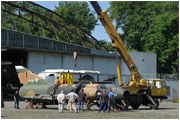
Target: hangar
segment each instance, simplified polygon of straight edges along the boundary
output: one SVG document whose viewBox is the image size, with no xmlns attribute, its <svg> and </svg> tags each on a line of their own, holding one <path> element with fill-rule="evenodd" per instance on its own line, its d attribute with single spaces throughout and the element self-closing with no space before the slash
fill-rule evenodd
<svg viewBox="0 0 180 120">
<path fill-rule="evenodd" d="M 50 39 L 19 32 L 2 28 L 1 30 L 2 35 L 2 39 L 1 43 L 2 47 L 2 59 L 13 62 L 16 65 L 21 65 L 29 69 L 33 72 L 37 74 L 41 72 L 46 69 L 73 69 L 74 64 L 73 53 L 76 50 L 78 54 L 76 70 L 95 70 L 99 71 L 104 74 L 116 74 L 116 66 L 117 62 L 115 53 L 104 52 L 102 51 L 96 50 L 89 48 L 73 44 L 66 43 Z M 157 61 L 156 60 L 156 53 L 134 52 L 129 52 L 132 57 L 141 74 L 152 75 L 149 77 L 154 77 L 156 74 Z M 129 71 L 126 66 L 120 55 L 119 56 L 118 64 L 119 63 L 121 67 L 121 73 L 125 76 L 129 75 Z"/>
</svg>

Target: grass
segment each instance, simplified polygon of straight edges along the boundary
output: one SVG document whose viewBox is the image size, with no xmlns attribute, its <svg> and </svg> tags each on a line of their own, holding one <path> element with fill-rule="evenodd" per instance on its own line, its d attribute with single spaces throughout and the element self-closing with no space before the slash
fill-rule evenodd
<svg viewBox="0 0 180 120">
<path fill-rule="evenodd" d="M 105 112 L 106 113 L 101 112 L 101 113 L 98 112 L 98 108 L 94 108 L 93 110 L 86 110 L 86 108 L 85 107 L 85 112 L 73 113 L 75 112 L 72 113 L 66 110 L 64 110 L 64 113 L 59 113 L 56 105 L 48 107 L 48 109 L 25 109 L 26 103 L 21 103 L 20 104 L 21 109 L 15 109 L 11 106 L 13 106 L 13 102 L 9 103 L 6 103 L 5 108 L 1 108 L 1 119 L 179 119 L 179 104 L 177 103 L 164 102 L 161 106 L 163 106 L 158 110 L 150 110 L 149 108 L 145 107 L 141 107 L 141 108 L 137 110 L 132 110 L 130 107 L 130 110 L 126 111 L 113 112 L 109 113 Z"/>
<path fill-rule="evenodd" d="M 13 109 L 7 110 L 1 110 L 1 118 L 4 119 L 42 119 L 133 119 L 131 118 L 136 119 L 175 119 L 179 118 L 178 114 L 176 115 L 170 113 L 170 114 L 159 113 L 155 111 L 149 110 L 148 114 L 145 112 L 138 112 L 124 111 L 108 113 L 102 113 L 104 112 L 99 113 L 98 111 L 85 111 L 83 114 L 82 112 L 76 113 L 71 113 L 66 111 L 65 113 L 58 113 L 58 110 L 33 109 L 26 109 L 28 110 L 20 109 L 21 110 Z"/>
<path fill-rule="evenodd" d="M 175 103 L 179 103 L 179 100 L 173 100 L 170 102 Z"/>
</svg>

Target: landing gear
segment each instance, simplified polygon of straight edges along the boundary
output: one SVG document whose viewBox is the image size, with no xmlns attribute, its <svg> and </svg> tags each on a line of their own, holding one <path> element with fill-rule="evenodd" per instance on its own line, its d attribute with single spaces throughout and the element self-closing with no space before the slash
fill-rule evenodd
<svg viewBox="0 0 180 120">
<path fill-rule="evenodd" d="M 88 110 L 89 109 L 93 106 L 96 105 L 98 108 L 100 104 L 97 102 L 89 101 L 86 106 Z"/>
<path fill-rule="evenodd" d="M 27 110 L 29 108 L 34 109 L 34 105 L 37 110 L 41 104 L 42 106 L 42 108 L 47 108 L 46 104 L 44 103 L 40 104 L 42 103 L 36 103 L 32 100 L 31 99 L 29 103 L 26 107 Z"/>
<path fill-rule="evenodd" d="M 27 110 L 29 106 L 32 110 L 34 106 L 34 103 L 32 99 L 31 99 L 29 103 L 26 107 Z"/>
</svg>

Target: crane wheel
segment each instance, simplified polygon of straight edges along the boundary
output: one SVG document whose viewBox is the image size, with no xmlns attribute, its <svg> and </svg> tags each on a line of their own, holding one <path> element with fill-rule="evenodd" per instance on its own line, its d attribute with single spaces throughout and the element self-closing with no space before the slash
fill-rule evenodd
<svg viewBox="0 0 180 120">
<path fill-rule="evenodd" d="M 159 105 L 160 104 L 158 99 L 153 99 L 156 104 L 157 105 L 154 109 L 158 109 Z M 152 107 L 149 108 L 153 109 Z"/>
<path fill-rule="evenodd" d="M 124 100 L 124 101 L 126 105 L 125 110 L 128 110 L 129 105 L 129 101 L 128 100 Z"/>
</svg>

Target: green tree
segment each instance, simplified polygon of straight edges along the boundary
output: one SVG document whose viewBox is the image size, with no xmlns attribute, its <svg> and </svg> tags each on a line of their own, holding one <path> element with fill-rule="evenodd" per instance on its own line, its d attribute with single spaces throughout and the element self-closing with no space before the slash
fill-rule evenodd
<svg viewBox="0 0 180 120">
<path fill-rule="evenodd" d="M 87 32 L 85 33 L 91 34 L 91 32 L 95 27 L 97 20 L 94 14 L 96 13 L 91 12 L 88 6 L 87 2 L 59 2 L 59 6 L 56 6 L 55 12 L 66 19 L 66 20 L 60 18 L 62 17 L 57 16 L 46 10 L 36 6 L 29 2 L 20 1 L 16 2 L 15 3 L 14 1 L 10 3 L 12 4 L 27 8 L 29 10 L 36 13 L 38 11 L 39 15 L 33 14 L 26 11 L 20 10 L 22 19 L 19 17 L 11 15 L 13 14 L 9 14 L 6 12 L 2 12 L 1 16 L 2 20 L 2 27 L 24 32 L 36 35 L 58 40 L 60 41 L 69 42 L 75 44 L 83 45 L 85 46 L 89 46 L 93 49 L 95 44 L 99 49 L 103 48 L 102 46 L 98 46 L 94 40 L 89 39 L 89 35 L 88 37 L 81 29 L 82 29 Z M 11 9 L 10 12 L 16 15 L 19 15 L 19 9 L 8 4 L 7 3 L 5 7 L 4 4 L 1 6 L 2 9 Z M 72 21 L 73 25 L 68 22 L 68 21 Z M 23 19 L 26 19 L 32 22 L 29 22 Z M 65 28 L 61 26 L 65 26 L 67 28 Z M 49 19 L 44 19 L 46 17 Z M 33 21 L 31 21 L 32 19 L 33 17 Z"/>
<path fill-rule="evenodd" d="M 3 28 L 14 29 L 12 30 L 21 31 L 27 33 L 28 33 L 40 36 L 46 37 L 46 34 L 48 33 L 44 33 L 44 29 L 38 26 L 23 19 L 19 17 L 16 17 L 19 15 L 19 9 L 15 7 L 11 6 L 7 4 L 6 5 L 5 7 L 3 3 L 1 7 L 3 9 L 1 10 L 11 11 L 11 14 L 9 14 L 6 12 L 2 11 L 1 18 L 2 18 L 1 20 L 1 24 Z M 20 15 L 24 18 L 30 20 L 32 19 L 32 15 L 27 12 L 23 11 L 21 11 Z M 24 6 L 26 6 L 33 11 L 34 10 L 38 9 L 37 8 L 31 5 L 29 4 L 31 3 L 25 2 L 24 1 Z M 21 1 L 15 2 L 17 1 L 14 1 L 9 3 L 16 5 L 23 6 L 23 2 Z M 34 21 L 37 21 L 39 18 L 35 16 L 33 16 Z M 44 12 L 43 10 L 39 8 L 39 12 Z M 45 24 L 41 21 L 38 23 L 43 24 Z M 15 16 L 16 14 L 17 16 Z"/>
<path fill-rule="evenodd" d="M 82 28 L 90 33 L 91 33 L 92 30 L 94 30 L 97 20 L 94 15 L 94 13 L 92 13 L 88 7 L 88 6 L 87 2 L 73 2 L 63 1 L 65 2 L 60 1 L 59 4 L 60 5 L 55 7 L 57 8 L 54 10 L 56 12 L 65 18 L 69 20 L 76 25 Z M 63 22 L 65 24 L 67 24 L 66 21 L 60 21 Z"/>
<path fill-rule="evenodd" d="M 127 2 L 110 2 L 111 5 L 109 9 L 110 13 L 110 18 L 116 22 L 116 29 L 121 28 L 123 31 L 122 38 L 125 43 L 126 47 L 130 50 L 134 49 L 134 50 L 157 53 L 158 61 L 157 68 L 158 66 L 158 72 L 165 73 L 178 73 L 179 69 L 179 50 L 179 3 L 178 1 L 172 2 L 167 1 L 155 2 L 154 1 L 148 2 L 150 1 L 140 2 L 131 1 Z"/>
<path fill-rule="evenodd" d="M 1 11 L 1 25 L 2 27 L 10 29 L 15 29 L 13 30 L 17 29 L 16 21 L 18 20 L 17 17 L 9 15 L 9 14 L 3 11 Z M 6 6 L 2 5 L 1 8 L 2 9 L 11 10 L 12 13 L 14 13 L 18 10 L 17 9 L 10 6 Z M 16 4 L 18 3 L 16 2 L 12 2 Z"/>
<path fill-rule="evenodd" d="M 157 53 L 158 65 L 158 72 L 164 73 L 162 72 L 166 71 L 166 73 L 175 73 L 177 74 L 179 70 L 179 33 L 179 29 L 177 29 L 177 26 L 179 26 L 179 16 L 175 14 L 171 14 L 167 13 L 160 16 L 158 16 L 155 18 L 155 22 L 153 24 L 153 28 L 151 28 L 144 36 L 145 41 L 146 39 L 146 43 L 145 45 L 146 51 Z"/>
<path fill-rule="evenodd" d="M 81 28 L 86 31 L 90 34 L 92 33 L 90 32 L 94 29 L 97 22 L 97 20 L 94 15 L 94 13 L 92 13 L 88 7 L 88 6 L 87 2 L 73 2 L 63 1 L 65 2 L 60 1 L 59 4 L 59 6 L 56 6 L 56 9 L 54 11 L 57 13 L 70 21 L 75 25 Z M 83 44 L 81 43 L 83 39 L 87 39 L 87 37 L 82 31 L 75 27 L 71 24 L 67 23 L 68 22 L 60 19 L 57 19 L 58 21 L 64 25 L 65 25 L 70 29 L 75 31 L 82 37 L 78 37 L 74 35 L 71 32 L 71 36 L 70 36 L 72 40 L 71 43 L 77 43 L 78 40 L 82 46 Z M 90 46 L 88 45 L 90 44 L 85 42 L 85 46 Z M 66 31 L 66 34 L 69 34 L 69 31 Z"/>
</svg>

